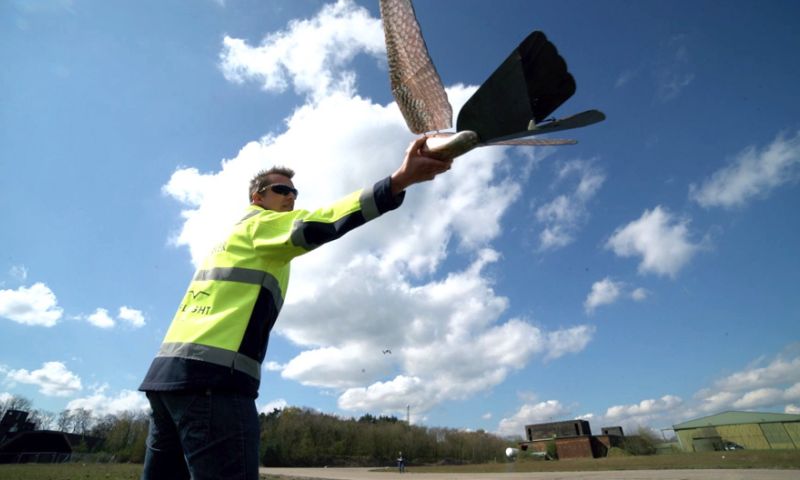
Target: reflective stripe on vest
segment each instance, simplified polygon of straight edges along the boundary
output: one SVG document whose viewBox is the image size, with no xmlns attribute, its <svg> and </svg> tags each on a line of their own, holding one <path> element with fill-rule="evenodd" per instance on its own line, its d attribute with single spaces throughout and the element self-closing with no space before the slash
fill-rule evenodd
<svg viewBox="0 0 800 480">
<path fill-rule="evenodd" d="M 259 285 L 268 290 L 271 294 L 275 303 L 276 309 L 280 312 L 283 302 L 283 297 L 278 280 L 266 271 L 236 267 L 217 267 L 210 269 L 197 271 L 192 281 L 227 281 Z"/>
<path fill-rule="evenodd" d="M 231 368 L 246 374 L 260 381 L 260 366 L 259 362 L 245 355 L 232 351 L 205 345 L 193 343 L 163 343 L 157 355 L 160 357 L 176 357 L 202 361 Z"/>
</svg>

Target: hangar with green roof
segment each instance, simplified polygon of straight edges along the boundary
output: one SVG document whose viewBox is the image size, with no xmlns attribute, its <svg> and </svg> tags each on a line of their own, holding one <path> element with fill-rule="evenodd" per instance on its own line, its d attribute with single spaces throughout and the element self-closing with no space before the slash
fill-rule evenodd
<svg viewBox="0 0 800 480">
<path fill-rule="evenodd" d="M 672 426 L 683 451 L 702 451 L 743 449 L 800 449 L 800 415 L 790 414 L 733 411 L 728 411 L 713 415 L 699 418 Z"/>
</svg>

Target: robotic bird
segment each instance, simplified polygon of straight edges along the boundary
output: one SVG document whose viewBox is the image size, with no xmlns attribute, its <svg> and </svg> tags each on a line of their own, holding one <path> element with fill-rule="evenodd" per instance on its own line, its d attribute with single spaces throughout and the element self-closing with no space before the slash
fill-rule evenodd
<svg viewBox="0 0 800 480">
<path fill-rule="evenodd" d="M 453 158 L 480 146 L 497 145 L 561 145 L 578 143 L 574 140 L 527 138 L 536 135 L 586 126 L 604 120 L 606 115 L 596 110 L 591 110 L 561 119 L 547 119 L 551 113 L 574 94 L 576 88 L 574 79 L 556 48 L 542 32 L 536 31 L 527 36 L 464 105 L 458 115 L 455 133 L 440 131 L 452 128 L 452 109 L 440 78 L 431 60 L 410 0 L 379 0 L 384 29 L 392 92 L 410 130 L 414 133 L 436 132 L 426 140 L 426 148 L 431 156 L 439 158 Z"/>
</svg>

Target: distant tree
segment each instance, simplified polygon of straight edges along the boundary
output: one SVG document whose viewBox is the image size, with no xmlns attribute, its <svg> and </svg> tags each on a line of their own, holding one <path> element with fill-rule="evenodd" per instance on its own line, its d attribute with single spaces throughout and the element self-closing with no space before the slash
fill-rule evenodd
<svg viewBox="0 0 800 480">
<path fill-rule="evenodd" d="M 92 411 L 82 408 L 78 408 L 71 411 L 72 419 L 73 417 L 72 426 L 72 433 L 83 435 L 87 434 L 90 428 L 92 420 Z"/>
<path fill-rule="evenodd" d="M 29 413 L 28 421 L 32 422 L 36 425 L 35 430 L 49 430 L 54 428 L 57 417 L 55 413 L 43 410 L 35 409 Z"/>
<path fill-rule="evenodd" d="M 74 421 L 71 410 L 65 409 L 60 412 L 57 418 L 56 422 L 56 426 L 58 431 L 70 433 L 73 429 Z"/>
<path fill-rule="evenodd" d="M 656 453 L 656 445 L 662 441 L 655 432 L 645 427 L 639 426 L 635 435 L 626 436 L 624 443 L 624 450 L 633 455 L 651 455 Z"/>
<path fill-rule="evenodd" d="M 15 395 L 11 395 L 8 399 L 4 401 L 0 401 L 0 420 L 8 410 L 17 410 L 29 412 L 33 411 L 33 406 L 32 401 L 25 397 Z"/>
</svg>

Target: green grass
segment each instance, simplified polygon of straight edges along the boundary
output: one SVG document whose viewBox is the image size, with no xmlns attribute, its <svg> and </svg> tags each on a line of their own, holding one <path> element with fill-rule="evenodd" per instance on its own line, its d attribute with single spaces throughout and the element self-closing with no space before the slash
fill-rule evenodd
<svg viewBox="0 0 800 480">
<path fill-rule="evenodd" d="M 630 456 L 595 459 L 577 459 L 552 461 L 521 460 L 516 462 L 475 465 L 443 466 L 411 466 L 407 468 L 408 472 L 455 473 L 552 472 L 577 471 L 625 470 L 679 469 L 746 469 L 750 468 L 783 469 L 800 469 L 800 450 L 766 450 L 761 451 L 708 452 L 700 453 L 680 453 L 668 455 L 638 456 Z M 0 480 L 123 480 L 138 479 L 142 471 L 142 464 L 93 464 L 67 463 L 65 464 L 44 464 L 0 465 Z M 276 477 L 265 477 L 272 480 Z"/>
<path fill-rule="evenodd" d="M 141 464 L 94 464 L 66 463 L 64 464 L 36 464 L 0 465 L 0 480 L 122 480 L 139 479 L 143 468 Z"/>
<path fill-rule="evenodd" d="M 0 465 L 0 480 L 126 480 L 139 479 L 143 468 L 142 464 L 94 464 L 67 463 L 63 464 L 32 464 L 10 465 Z M 279 477 L 261 475 L 263 480 L 274 480 Z"/>
<path fill-rule="evenodd" d="M 783 469 L 800 469 L 800 450 L 779 450 L 745 451 L 727 452 L 678 453 L 665 455 L 637 456 L 627 456 L 593 459 L 573 459 L 553 461 L 533 460 L 525 460 L 514 462 L 478 465 L 436 466 L 427 467 L 421 466 L 407 467 L 408 472 L 453 473 L 466 473 L 470 472 L 491 473 L 518 472 L 552 472 L 577 471 L 679 469 L 746 469 L 750 468 Z"/>
</svg>

